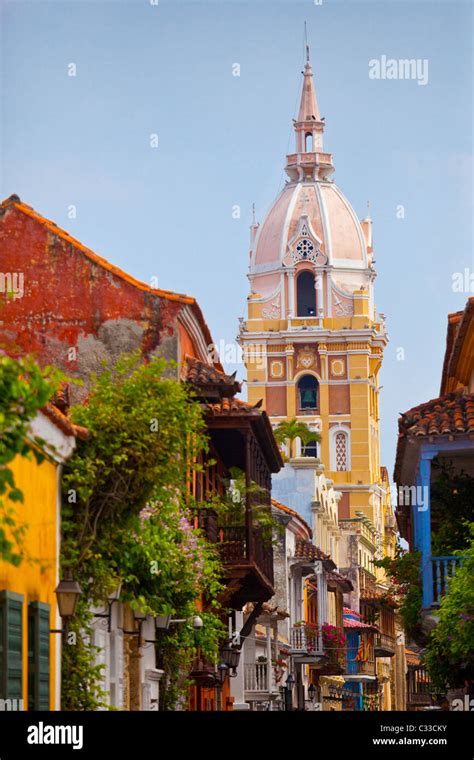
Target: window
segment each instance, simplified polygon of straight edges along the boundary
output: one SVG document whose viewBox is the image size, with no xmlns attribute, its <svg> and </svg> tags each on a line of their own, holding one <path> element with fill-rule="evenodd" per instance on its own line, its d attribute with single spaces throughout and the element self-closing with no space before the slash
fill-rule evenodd
<svg viewBox="0 0 474 760">
<path fill-rule="evenodd" d="M 296 250 L 299 258 L 303 259 L 307 259 L 314 251 L 314 245 L 312 241 L 306 238 L 302 238 L 296 245 Z M 314 284 L 314 277 L 313 282 Z"/>
<path fill-rule="evenodd" d="M 305 457 L 318 457 L 318 445 L 316 440 L 309 440 L 306 444 L 302 444 L 302 455 Z"/>
<path fill-rule="evenodd" d="M 316 298 L 315 281 L 313 273 L 307 270 L 303 270 L 298 276 L 297 281 L 297 316 L 299 317 L 316 316 Z"/>
<path fill-rule="evenodd" d="M 0 699 L 22 700 L 22 617 L 23 595 L 8 591 L 1 591 L 0 596 Z"/>
<path fill-rule="evenodd" d="M 318 383 L 315 377 L 311 375 L 303 375 L 298 382 L 297 386 L 298 390 L 299 406 L 300 411 L 309 410 L 316 410 L 318 402 Z"/>
<path fill-rule="evenodd" d="M 333 426 L 330 430 L 330 469 L 333 471 L 351 471 L 350 433 L 350 428 L 347 426 L 339 426 Z"/>
<path fill-rule="evenodd" d="M 30 602 L 28 606 L 28 710 L 49 710 L 50 692 L 50 605 L 39 602 Z"/>
<path fill-rule="evenodd" d="M 305 134 L 305 152 L 312 152 L 313 150 L 313 137 L 312 133 L 309 132 Z"/>
<path fill-rule="evenodd" d="M 347 471 L 347 436 L 345 432 L 338 432 L 335 437 L 336 455 L 336 471 Z"/>
</svg>

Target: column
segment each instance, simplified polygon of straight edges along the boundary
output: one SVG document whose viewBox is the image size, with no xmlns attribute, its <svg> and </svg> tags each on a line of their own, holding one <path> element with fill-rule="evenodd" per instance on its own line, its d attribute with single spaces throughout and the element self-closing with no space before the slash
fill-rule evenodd
<svg viewBox="0 0 474 760">
<path fill-rule="evenodd" d="M 431 554 L 431 525 L 430 492 L 431 458 L 435 455 L 431 453 L 429 455 L 423 454 L 419 464 L 415 502 L 412 506 L 415 531 L 415 546 L 421 553 L 421 567 L 423 598 L 423 607 L 428 609 L 433 603 L 433 572 Z"/>
</svg>

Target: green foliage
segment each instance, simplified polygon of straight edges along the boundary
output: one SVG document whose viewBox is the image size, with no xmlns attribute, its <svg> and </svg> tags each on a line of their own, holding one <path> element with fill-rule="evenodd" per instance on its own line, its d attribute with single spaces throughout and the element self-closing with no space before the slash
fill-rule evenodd
<svg viewBox="0 0 474 760">
<path fill-rule="evenodd" d="M 279 424 L 274 431 L 275 438 L 280 445 L 288 442 L 289 454 L 289 458 L 291 459 L 293 452 L 293 443 L 298 437 L 302 440 L 303 444 L 307 444 L 312 440 L 319 442 L 321 441 L 321 436 L 317 432 L 311 431 L 307 424 L 299 421 L 295 418 L 279 423 Z"/>
<path fill-rule="evenodd" d="M 416 640 L 422 638 L 421 621 L 422 597 L 420 570 L 420 562 L 421 554 L 417 552 L 407 552 L 398 545 L 394 558 L 388 557 L 374 561 L 375 566 L 384 568 L 391 582 L 387 596 L 389 603 L 397 603 L 407 636 Z"/>
<path fill-rule="evenodd" d="M 275 533 L 281 534 L 284 530 L 280 522 L 273 516 L 270 503 L 270 495 L 267 489 L 253 481 L 247 486 L 245 473 L 239 468 L 233 466 L 230 470 L 230 479 L 226 484 L 226 494 L 225 499 L 219 501 L 213 505 L 218 514 L 221 523 L 236 526 L 245 526 L 246 510 L 246 504 L 250 500 L 252 512 L 252 524 L 256 527 L 260 527 L 262 538 L 265 544 L 271 544 Z"/>
<path fill-rule="evenodd" d="M 466 557 L 461 567 L 458 567 L 449 585 L 449 591 L 441 600 L 439 611 L 439 622 L 430 635 L 423 659 L 432 680 L 440 690 L 462 687 L 474 681 L 474 526 L 471 525 L 471 540 L 469 548 L 458 553 Z"/>
<path fill-rule="evenodd" d="M 474 478 L 464 472 L 456 472 L 452 462 L 440 461 L 435 459 L 432 466 L 436 477 L 431 487 L 432 554 L 436 556 L 451 555 L 457 550 L 461 550 L 470 546 L 470 526 L 474 521 Z"/>
<path fill-rule="evenodd" d="M 213 547 L 193 525 L 193 518 L 186 505 L 186 486 L 198 454 L 207 448 L 201 409 L 184 385 L 162 378 L 168 364 L 159 358 L 142 365 L 137 355 L 120 359 L 113 370 L 106 367 L 100 377 L 94 377 L 87 404 L 71 409 L 73 420 L 90 431 L 66 466 L 63 479 L 63 568 L 69 567 L 81 585 L 85 602 L 78 614 L 77 625 L 83 632 L 84 645 L 80 648 L 71 646 L 63 673 L 65 686 L 71 678 L 75 688 L 63 688 L 65 709 L 95 709 L 99 697 L 98 672 L 92 670 L 94 657 L 86 641 L 91 628 L 87 610 L 91 603 L 102 603 L 109 592 L 122 581 L 121 600 L 150 614 L 167 614 L 186 619 L 195 614 L 196 599 L 203 594 L 206 600 L 206 631 L 196 634 L 189 625 L 181 625 L 163 638 L 162 644 L 167 650 L 165 683 L 169 684 L 167 705 L 177 699 L 198 646 L 206 647 L 207 657 L 216 657 L 222 629 L 217 597 L 221 589 L 219 559 Z M 174 646 L 175 638 L 180 636 L 184 649 Z"/>
<path fill-rule="evenodd" d="M 12 503 L 23 503 L 23 494 L 15 484 L 13 472 L 8 465 L 18 456 L 27 457 L 33 455 L 39 464 L 44 458 L 41 452 L 44 443 L 40 438 L 33 439 L 28 436 L 30 422 L 54 393 L 61 379 L 60 373 L 50 367 L 42 369 L 29 357 L 16 359 L 4 355 L 0 357 L 0 397 L 1 401 L 0 414 L 0 560 L 18 566 L 25 556 L 24 539 L 27 527 L 24 523 L 18 523 L 16 513 Z"/>
</svg>

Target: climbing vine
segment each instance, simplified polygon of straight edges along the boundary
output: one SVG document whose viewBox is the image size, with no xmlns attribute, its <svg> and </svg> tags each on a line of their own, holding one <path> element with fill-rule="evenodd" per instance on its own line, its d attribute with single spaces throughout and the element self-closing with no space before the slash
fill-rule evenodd
<svg viewBox="0 0 474 760">
<path fill-rule="evenodd" d="M 196 600 L 202 597 L 206 600 L 205 625 L 199 633 L 185 623 L 175 627 L 160 641 L 160 647 L 167 652 L 164 682 L 168 709 L 184 696 L 183 685 L 198 647 L 202 648 L 209 659 L 216 659 L 220 640 L 224 633 L 217 599 L 220 591 L 220 562 L 214 548 L 194 526 L 193 516 L 187 505 L 186 484 L 197 465 L 198 453 L 208 448 L 200 406 L 184 386 L 163 376 L 169 365 L 161 358 L 142 364 L 138 355 L 121 358 L 113 369 L 106 367 L 100 376 L 93 377 L 87 403 L 73 408 L 70 414 L 75 423 L 87 428 L 88 436 L 78 443 L 77 450 L 66 466 L 63 478 L 62 570 L 69 569 L 81 586 L 83 593 L 74 624 L 81 645 L 67 646 L 63 674 L 63 709 L 96 709 L 103 701 L 100 684 L 101 674 L 95 663 L 95 648 L 90 644 L 91 626 L 90 605 L 103 603 L 110 591 L 122 582 L 121 601 L 154 615 L 168 615 L 187 620 L 196 612 Z M 178 636 L 184 647 L 174 646 Z"/>
</svg>

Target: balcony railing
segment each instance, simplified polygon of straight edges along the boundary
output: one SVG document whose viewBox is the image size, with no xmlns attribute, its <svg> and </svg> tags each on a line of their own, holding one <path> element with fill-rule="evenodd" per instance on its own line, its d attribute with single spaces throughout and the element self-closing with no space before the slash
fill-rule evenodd
<svg viewBox="0 0 474 760">
<path fill-rule="evenodd" d="M 277 691 L 273 667 L 269 667 L 266 663 L 252 663 L 244 665 L 244 689 L 251 692 L 265 694 L 272 693 L 276 693 Z"/>
<path fill-rule="evenodd" d="M 324 656 L 325 652 L 324 651 L 322 635 L 315 631 L 314 633 L 309 631 L 303 627 L 295 626 L 290 629 L 290 647 L 293 654 L 297 655 Z"/>
<path fill-rule="evenodd" d="M 377 633 L 375 636 L 375 644 L 374 642 L 375 656 L 378 657 L 392 657 L 395 653 L 395 646 L 396 644 L 394 636 L 384 633 Z"/>
<path fill-rule="evenodd" d="M 249 529 L 244 525 L 230 525 L 218 526 L 216 514 L 210 510 L 201 510 L 196 521 L 196 527 L 200 527 L 210 541 L 217 544 L 223 565 L 249 564 L 253 562 L 271 584 L 273 584 L 273 551 L 270 539 L 266 540 L 262 534 L 262 530 L 258 525 Z"/>
<path fill-rule="evenodd" d="M 376 596 L 376 581 L 375 576 L 364 568 L 359 568 L 359 574 L 360 596 L 363 598 L 370 598 Z"/>
<path fill-rule="evenodd" d="M 376 673 L 375 668 L 375 660 L 370 659 L 368 660 L 355 661 L 356 669 L 355 673 L 362 675 L 366 675 L 375 676 Z"/>
<path fill-rule="evenodd" d="M 448 592 L 450 582 L 455 573 L 457 568 L 461 566 L 465 557 L 453 556 L 433 556 L 432 561 L 433 587 L 433 602 L 438 605 L 443 596 Z"/>
</svg>

